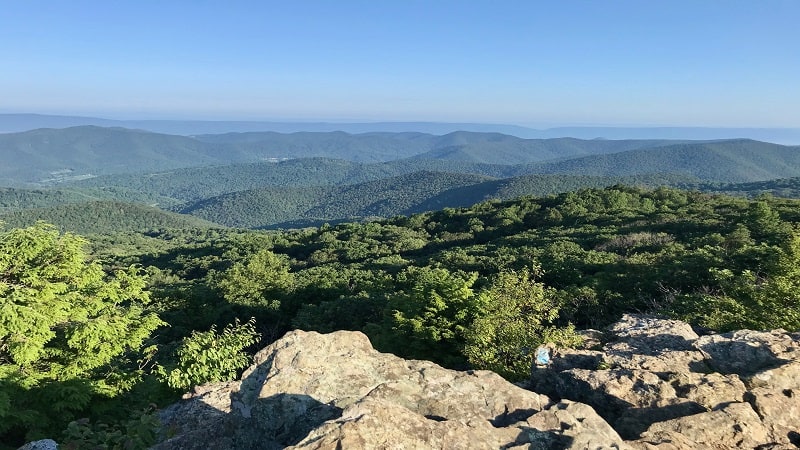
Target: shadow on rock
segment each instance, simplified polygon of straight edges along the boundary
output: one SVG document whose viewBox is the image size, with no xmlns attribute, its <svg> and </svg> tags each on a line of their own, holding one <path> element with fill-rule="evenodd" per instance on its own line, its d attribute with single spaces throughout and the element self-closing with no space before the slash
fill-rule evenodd
<svg viewBox="0 0 800 450">
<path fill-rule="evenodd" d="M 529 427 L 520 427 L 520 433 L 515 442 L 504 445 L 500 449 L 515 448 L 519 448 L 520 443 L 528 443 L 527 449 L 532 450 L 567 449 L 573 446 L 574 440 L 572 437 L 550 431 L 544 431 Z"/>
<path fill-rule="evenodd" d="M 792 361 L 791 360 L 780 358 L 767 342 L 758 339 L 767 333 L 750 332 L 746 334 L 741 331 L 733 334 L 702 336 L 694 345 L 706 356 L 707 363 L 714 371 L 725 374 L 736 374 L 742 377 L 750 377 L 763 370 L 777 368 Z"/>
<path fill-rule="evenodd" d="M 285 446 L 295 445 L 301 441 L 313 430 L 327 421 L 341 417 L 342 409 L 332 405 L 322 403 L 307 395 L 297 394 L 279 394 L 256 400 L 252 410 L 252 419 L 248 430 L 243 430 L 238 433 L 240 437 L 238 443 L 244 448 L 254 448 L 265 440 L 273 441 Z"/>
<path fill-rule="evenodd" d="M 615 419 L 608 419 L 615 429 L 623 439 L 630 440 L 638 439 L 652 424 L 673 419 L 705 412 L 707 410 L 696 402 L 685 402 L 676 404 L 656 407 L 634 408 L 624 411 L 624 413 Z"/>
<path fill-rule="evenodd" d="M 523 422 L 538 412 L 536 409 L 517 409 L 509 412 L 507 408 L 504 413 L 498 415 L 489 421 L 495 428 L 501 428 L 510 426 L 518 422 Z"/>
</svg>

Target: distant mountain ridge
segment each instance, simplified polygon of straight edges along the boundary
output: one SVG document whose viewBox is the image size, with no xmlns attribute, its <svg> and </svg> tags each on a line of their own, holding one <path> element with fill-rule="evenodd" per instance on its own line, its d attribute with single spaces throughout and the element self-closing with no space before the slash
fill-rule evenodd
<svg viewBox="0 0 800 450">
<path fill-rule="evenodd" d="M 591 155 L 622 152 L 632 150 L 664 146 L 670 144 L 682 143 L 688 141 L 646 140 L 622 140 L 618 141 L 598 140 L 584 140 L 572 138 L 532 139 L 522 139 L 511 136 L 499 135 L 496 139 L 474 142 L 452 139 L 453 143 L 412 157 L 416 159 L 434 159 L 464 161 L 477 163 L 496 164 L 522 164 L 541 161 L 564 159 Z M 442 138 L 458 134 L 453 133 Z"/>
<path fill-rule="evenodd" d="M 531 172 L 541 173 L 604 176 L 625 176 L 652 173 L 671 173 L 691 176 L 708 181 L 735 183 L 761 181 L 778 178 L 800 177 L 800 146 L 785 146 L 746 139 L 737 140 L 671 144 L 653 148 L 639 149 L 603 155 L 593 155 L 556 162 L 528 165 Z"/>
<path fill-rule="evenodd" d="M 566 137 L 585 139 L 607 139 L 611 140 L 644 139 L 708 140 L 745 138 L 789 145 L 800 145 L 800 128 L 726 128 L 722 127 L 586 126 L 559 127 L 539 129 L 524 126 L 503 124 L 423 122 L 363 122 L 359 123 L 312 121 L 255 121 L 171 120 L 118 120 L 89 117 L 36 114 L 8 114 L 0 114 L 0 133 L 20 132 L 41 128 L 62 128 L 85 125 L 139 129 L 159 133 L 185 135 L 218 134 L 233 132 L 259 132 L 270 131 L 283 133 L 304 132 L 323 132 L 342 131 L 350 133 L 389 132 L 420 132 L 429 134 L 442 135 L 457 131 L 492 132 L 512 135 L 517 137 L 544 139 Z"/>
<path fill-rule="evenodd" d="M 39 190 L 0 189 L 0 210 L 13 224 L 25 219 L 69 217 L 85 229 L 92 221 L 78 216 L 125 210 L 107 202 L 116 201 L 134 203 L 190 214 L 224 226 L 267 228 L 286 227 L 407 214 L 450 207 L 468 206 L 489 199 L 509 199 L 523 195 L 544 195 L 621 183 L 649 186 L 684 186 L 706 190 L 795 192 L 794 180 L 778 185 L 735 186 L 731 183 L 753 183 L 800 177 L 800 146 L 787 146 L 745 139 L 698 141 L 674 140 L 585 140 L 571 138 L 527 139 L 500 133 L 458 131 L 442 135 L 413 132 L 378 132 L 351 134 L 342 131 L 285 133 L 265 132 L 233 133 L 214 135 L 182 136 L 116 127 L 87 126 L 0 134 L 0 187 L 33 187 Z M 155 219 L 152 210 L 132 209 L 130 215 L 113 217 L 143 224 L 180 223 L 176 217 Z M 91 204 L 91 213 L 80 205 Z"/>
<path fill-rule="evenodd" d="M 163 134 L 115 127 L 80 126 L 60 129 L 40 129 L 18 133 L 0 134 L 0 185 L 49 184 L 111 174 L 159 172 L 192 167 L 317 157 L 363 163 L 391 162 L 395 165 L 415 165 L 417 170 L 438 170 L 477 173 L 492 176 L 510 176 L 528 173 L 562 173 L 619 176 L 644 173 L 669 172 L 697 175 L 700 179 L 728 182 L 758 181 L 773 178 L 799 176 L 796 148 L 748 140 L 707 141 L 623 140 L 583 140 L 571 138 L 525 139 L 503 134 L 460 131 L 442 135 L 419 133 L 375 133 L 353 134 L 342 132 L 281 134 L 273 132 L 198 136 L 194 137 Z M 488 173 L 463 166 L 470 164 L 488 164 L 498 166 L 528 166 L 520 171 L 492 168 L 493 172 Z M 714 168 L 739 173 L 726 178 L 724 173 L 700 175 L 694 172 L 708 165 L 704 158 L 714 162 Z M 735 150 L 742 153 L 727 159 L 723 153 Z M 730 169 L 730 164 L 738 164 L 738 169 Z"/>
</svg>

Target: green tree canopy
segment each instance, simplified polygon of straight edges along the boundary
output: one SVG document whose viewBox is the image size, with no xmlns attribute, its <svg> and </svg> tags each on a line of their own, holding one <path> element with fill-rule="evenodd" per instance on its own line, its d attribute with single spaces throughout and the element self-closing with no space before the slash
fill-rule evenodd
<svg viewBox="0 0 800 450">
<path fill-rule="evenodd" d="M 559 315 L 559 303 L 553 290 L 536 281 L 535 276 L 538 272 L 526 268 L 518 272 L 512 271 L 499 273 L 488 288 L 480 293 L 482 310 L 477 316 L 467 334 L 464 352 L 470 363 L 479 368 L 491 370 L 511 379 L 523 379 L 529 376 L 534 350 L 540 345 L 546 342 L 553 342 L 562 345 L 573 345 L 580 341 L 572 326 L 560 328 L 553 324 Z"/>
<path fill-rule="evenodd" d="M 382 332 L 375 335 L 377 347 L 403 356 L 428 359 L 451 365 L 463 364 L 461 353 L 467 328 L 473 321 L 479 306 L 474 303 L 478 299 L 471 288 L 477 279 L 477 273 L 452 273 L 444 268 L 420 267 L 411 266 L 398 274 L 397 281 L 402 290 L 388 297 L 386 321 L 382 328 Z"/>
<path fill-rule="evenodd" d="M 682 296 L 678 299 L 674 314 L 679 317 L 714 329 L 726 331 L 743 328 L 756 329 L 770 329 L 781 328 L 793 331 L 800 329 L 800 231 L 795 231 L 780 247 L 772 248 L 777 254 L 776 261 L 765 274 L 748 269 L 739 272 L 728 269 L 711 269 L 712 273 L 719 282 L 720 287 L 716 292 Z"/>
<path fill-rule="evenodd" d="M 70 233 L 61 234 L 53 225 L 38 223 L 31 227 L 6 231 L 0 234 L 0 435 L 12 429 L 23 430 L 32 435 L 53 423 L 70 419 L 72 414 L 86 407 L 93 395 L 101 394 L 111 396 L 126 388 L 129 378 L 115 376 L 114 361 L 127 352 L 138 350 L 155 329 L 164 324 L 155 314 L 147 310 L 149 295 L 144 289 L 146 280 L 135 267 L 117 271 L 112 277 L 106 274 L 98 262 L 89 260 L 84 248 L 86 240 Z"/>
<path fill-rule="evenodd" d="M 284 255 L 276 254 L 266 248 L 258 251 L 243 261 L 236 263 L 226 271 L 218 282 L 218 286 L 222 292 L 225 299 L 231 303 L 236 304 L 276 310 L 280 307 L 280 296 L 291 288 L 294 283 L 294 277 L 289 271 L 289 265 L 288 258 Z"/>
</svg>

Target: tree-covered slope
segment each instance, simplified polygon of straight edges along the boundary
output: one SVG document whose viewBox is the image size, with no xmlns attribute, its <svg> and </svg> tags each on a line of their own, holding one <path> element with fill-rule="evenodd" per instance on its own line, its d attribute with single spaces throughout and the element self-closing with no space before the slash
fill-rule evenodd
<svg viewBox="0 0 800 450">
<path fill-rule="evenodd" d="M 695 187 L 702 190 L 722 193 L 732 195 L 744 195 L 750 197 L 755 197 L 764 194 L 770 194 L 778 197 L 795 198 L 800 198 L 800 177 L 794 177 L 747 183 L 711 183 L 701 184 Z"/>
<path fill-rule="evenodd" d="M 697 180 L 691 177 L 667 175 L 647 175 L 624 177 L 606 177 L 575 175 L 534 174 L 502 179 L 490 180 L 468 186 L 453 188 L 429 199 L 419 205 L 419 211 L 437 210 L 446 207 L 467 207 L 483 201 L 496 199 L 503 200 L 510 200 L 524 196 L 545 196 L 589 188 L 600 188 L 620 184 L 644 187 L 673 186 L 691 184 Z"/>
<path fill-rule="evenodd" d="M 800 175 L 800 148 L 743 139 L 702 143 L 688 143 L 602 155 L 596 155 L 556 162 L 529 165 L 530 172 L 576 174 L 602 176 L 623 176 L 653 173 L 669 173 L 693 176 L 703 180 L 729 183 L 755 181 L 791 177 Z"/>
<path fill-rule="evenodd" d="M 329 196 L 336 188 L 328 186 L 312 186 L 308 187 L 272 187 L 252 189 L 220 195 L 182 206 L 178 211 L 182 214 L 192 215 L 213 222 L 234 227 L 253 228 L 266 227 L 280 223 L 306 219 L 306 212 Z"/>
<path fill-rule="evenodd" d="M 326 221 L 359 220 L 368 217 L 385 217 L 422 211 L 419 205 L 440 193 L 455 187 L 470 185 L 484 181 L 486 176 L 425 172 L 411 174 L 344 186 L 292 187 L 273 187 L 241 191 L 203 200 L 181 208 L 180 212 L 229 226 L 260 228 L 280 226 L 284 223 L 303 224 L 321 223 Z"/>
<path fill-rule="evenodd" d="M 413 157 L 419 159 L 437 159 L 477 163 L 513 165 L 544 161 L 579 157 L 581 156 L 622 152 L 637 149 L 657 147 L 682 141 L 650 140 L 585 140 L 570 138 L 538 139 L 522 139 L 506 135 L 485 133 L 482 139 L 468 139 L 461 137 L 468 133 L 454 133 L 440 138 L 437 148 Z"/>
<path fill-rule="evenodd" d="M 302 158 L 276 162 L 260 162 L 178 169 L 151 173 L 109 175 L 57 185 L 71 188 L 92 189 L 117 187 L 147 195 L 167 197 L 180 202 L 193 202 L 219 195 L 253 189 L 281 187 L 338 186 L 355 184 L 424 171 L 482 175 L 497 178 L 515 176 L 528 169 L 524 166 L 509 166 L 438 160 L 419 160 L 409 159 L 370 164 L 324 158 Z"/>
<path fill-rule="evenodd" d="M 233 161 L 240 156 L 222 150 L 219 146 L 201 142 L 187 137 L 159 134 L 121 128 L 106 128 L 91 126 L 83 126 L 63 129 L 41 129 L 20 133 L 0 134 L 0 181 L 12 180 L 30 182 L 37 182 L 101 174 L 157 170 Z"/>
<path fill-rule="evenodd" d="M 69 203 L 78 203 L 96 199 L 80 193 L 72 191 L 39 189 L 0 188 L 0 213 L 4 213 L 23 209 L 54 206 Z"/>
<path fill-rule="evenodd" d="M 447 205 L 420 207 L 421 203 L 429 203 L 428 199 L 442 192 L 459 187 L 472 185 L 487 180 L 487 177 L 476 175 L 423 171 L 410 174 L 339 188 L 326 202 L 308 211 L 310 217 L 332 217 L 338 219 L 372 217 L 387 217 L 395 215 L 406 215 L 427 210 L 439 209 Z"/>
<path fill-rule="evenodd" d="M 0 215 L 0 219 L 6 226 L 12 228 L 30 226 L 41 220 L 53 224 L 62 230 L 84 234 L 107 233 L 118 231 L 141 231 L 170 228 L 203 228 L 220 226 L 192 216 L 183 215 L 139 204 L 105 200 L 76 203 L 69 203 L 57 206 L 24 209 Z"/>
<path fill-rule="evenodd" d="M 110 175 L 70 183 L 66 185 L 82 188 L 122 187 L 129 190 L 172 198 L 182 202 L 196 201 L 229 193 L 259 188 L 276 187 L 303 187 L 352 184 L 394 176 L 414 169 L 380 164 L 368 164 L 323 158 L 303 158 L 277 162 L 262 162 L 188 168 L 150 173 Z"/>
<path fill-rule="evenodd" d="M 261 154 L 276 158 L 324 157 L 364 162 L 379 162 L 411 157 L 416 158 L 453 160 L 476 163 L 509 165 L 594 154 L 598 154 L 659 146 L 683 141 L 649 140 L 585 140 L 570 138 L 544 139 L 525 139 L 505 134 L 459 131 L 439 136 L 422 133 L 377 133 L 349 134 L 344 132 L 283 134 L 271 132 L 231 133 L 219 135 L 203 135 L 195 137 L 205 142 L 242 145 Z"/>
<path fill-rule="evenodd" d="M 268 187 L 235 192 L 190 203 L 178 209 L 181 213 L 194 215 L 210 221 L 230 226 L 255 228 L 292 227 L 344 221 L 405 215 L 451 207 L 465 207 L 490 199 L 507 200 L 525 195 L 550 195 L 590 187 L 603 187 L 618 184 L 653 186 L 672 185 L 697 181 L 691 178 L 675 176 L 600 177 L 562 175 L 529 175 L 505 179 L 496 179 L 479 175 L 426 171 L 407 174 L 352 185 L 299 187 Z"/>
<path fill-rule="evenodd" d="M 362 162 L 379 162 L 405 158 L 429 150 L 435 136 L 418 133 L 377 133 L 351 134 L 338 131 L 336 132 L 302 132 L 287 134 L 270 132 L 230 133 L 218 135 L 201 135 L 195 137 L 203 142 L 230 144 L 260 155 L 264 158 L 328 158 Z"/>
<path fill-rule="evenodd" d="M 82 203 L 100 200 L 116 200 L 125 202 L 142 203 L 163 208 L 174 206 L 179 202 L 172 199 L 154 194 L 117 187 L 99 187 L 95 188 L 34 189 L 14 188 L 0 188 L 0 213 L 5 213 L 27 209 L 58 206 L 70 203 Z"/>
</svg>

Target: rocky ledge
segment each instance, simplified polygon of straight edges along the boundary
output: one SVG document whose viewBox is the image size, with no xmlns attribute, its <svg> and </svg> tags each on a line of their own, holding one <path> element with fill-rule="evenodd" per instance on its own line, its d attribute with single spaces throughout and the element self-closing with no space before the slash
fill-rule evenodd
<svg viewBox="0 0 800 450">
<path fill-rule="evenodd" d="M 555 349 L 549 366 L 533 368 L 531 380 L 522 388 L 488 371 L 452 371 L 426 361 L 407 360 L 374 351 L 365 335 L 355 332 L 319 333 L 294 331 L 260 351 L 240 381 L 199 386 L 181 402 L 161 411 L 165 439 L 154 449 L 235 449 L 446 448 L 450 449 L 503 448 L 647 449 L 732 448 L 790 449 L 800 446 L 800 334 L 778 330 L 769 332 L 744 331 L 699 337 L 686 323 L 629 314 L 603 334 L 596 349 Z"/>
</svg>

